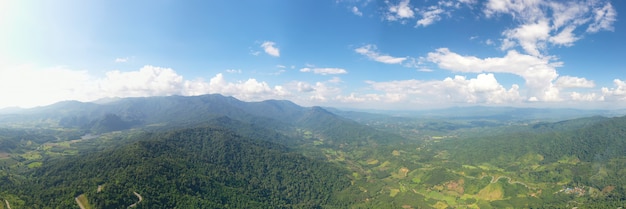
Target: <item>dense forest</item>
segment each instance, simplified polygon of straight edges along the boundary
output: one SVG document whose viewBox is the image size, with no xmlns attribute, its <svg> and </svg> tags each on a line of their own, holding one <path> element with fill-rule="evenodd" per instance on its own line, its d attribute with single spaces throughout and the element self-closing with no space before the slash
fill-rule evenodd
<svg viewBox="0 0 626 209">
<path fill-rule="evenodd" d="M 347 172 L 333 164 L 309 159 L 299 154 L 291 152 L 284 146 L 265 141 L 245 138 L 227 130 L 207 127 L 159 133 L 142 134 L 135 142 L 118 148 L 97 153 L 53 159 L 40 168 L 27 172 L 24 179 L 9 179 L 1 182 L 1 187 L 15 194 L 29 207 L 42 208 L 74 208 L 78 206 L 73 198 L 83 193 L 94 208 L 125 208 L 137 201 L 132 192 L 138 192 L 144 199 L 136 208 L 267 208 L 271 207 L 286 208 L 314 208 L 334 203 L 331 199 L 334 191 L 338 191 L 349 185 L 349 180 L 346 176 Z"/>
<path fill-rule="evenodd" d="M 122 99 L 100 104 L 75 102 L 62 102 L 54 105 L 0 114 L 0 204 L 0 208 L 173 208 L 571 208 L 616 208 L 626 206 L 626 141 L 626 117 L 572 117 L 576 111 L 503 108 L 472 108 L 476 113 L 461 113 L 463 109 L 453 109 L 448 117 L 436 112 L 421 116 L 389 115 L 313 107 L 301 107 L 289 101 L 244 102 L 218 94 L 190 97 L 159 97 Z M 540 113 L 562 114 L 567 120 L 538 120 Z"/>
</svg>

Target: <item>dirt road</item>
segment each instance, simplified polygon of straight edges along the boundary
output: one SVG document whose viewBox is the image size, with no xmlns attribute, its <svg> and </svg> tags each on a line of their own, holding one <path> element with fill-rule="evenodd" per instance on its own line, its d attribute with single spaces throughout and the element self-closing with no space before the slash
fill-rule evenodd
<svg viewBox="0 0 626 209">
<path fill-rule="evenodd" d="M 143 198 L 139 193 L 135 192 L 133 192 L 135 196 L 137 196 L 139 200 L 137 200 L 139 201 L 129 206 L 128 207 L 128 208 L 137 207 L 135 206 L 143 200 Z"/>
</svg>

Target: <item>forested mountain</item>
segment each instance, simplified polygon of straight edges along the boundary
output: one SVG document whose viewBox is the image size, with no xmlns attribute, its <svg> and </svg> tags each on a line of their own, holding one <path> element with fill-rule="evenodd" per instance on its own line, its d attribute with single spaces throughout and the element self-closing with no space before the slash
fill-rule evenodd
<svg viewBox="0 0 626 209">
<path fill-rule="evenodd" d="M 576 119 L 552 123 L 538 123 L 527 128 L 503 134 L 493 136 L 462 140 L 452 140 L 442 143 L 440 147 L 454 147 L 453 156 L 457 156 L 458 160 L 462 162 L 486 162 L 490 159 L 494 161 L 505 156 L 514 159 L 529 153 L 534 153 L 542 155 L 546 163 L 556 162 L 564 156 L 571 156 L 585 162 L 605 162 L 609 159 L 623 156 L 626 148 L 626 116 L 613 118 L 595 117 Z"/>
<path fill-rule="evenodd" d="M 0 182 L 0 187 L 17 195 L 27 208 L 77 208 L 74 197 L 84 193 L 93 208 L 125 208 L 137 201 L 132 192 L 140 194 L 144 200 L 136 208 L 313 208 L 335 204 L 331 199 L 334 193 L 350 185 L 346 170 L 328 163 L 310 159 L 289 151 L 286 147 L 263 140 L 272 136 L 260 136 L 256 139 L 245 138 L 225 129 L 206 127 L 140 135 L 130 144 L 107 151 L 51 160 L 38 169 L 30 171 L 25 179 L 6 179 Z M 14 205 L 18 206 L 19 201 L 14 201 Z"/>
<path fill-rule="evenodd" d="M 80 204 L 87 204 L 91 208 L 125 208 L 134 204 L 138 208 L 509 208 L 614 208 L 626 206 L 626 118 L 599 116 L 562 120 L 540 120 L 532 114 L 575 114 L 573 110 L 551 110 L 475 107 L 469 114 L 460 109 L 451 109 L 446 117 L 435 111 L 429 116 L 417 117 L 343 111 L 331 108 L 302 107 L 288 101 L 272 100 L 257 102 L 245 102 L 219 95 L 203 95 L 191 97 L 178 96 L 117 99 L 87 103 L 68 101 L 45 107 L 7 111 L 0 115 L 0 208 L 49 208 L 78 208 Z"/>
<path fill-rule="evenodd" d="M 87 132 L 98 133 L 154 126 L 165 127 L 163 126 L 184 127 L 205 123 L 216 118 L 225 117 L 266 128 L 292 133 L 294 129 L 302 129 L 309 131 L 325 139 L 338 141 L 371 139 L 376 140 L 398 140 L 402 138 L 386 133 L 382 134 L 377 131 L 358 123 L 338 116 L 319 107 L 301 107 L 289 101 L 281 100 L 270 100 L 259 102 L 244 102 L 237 99 L 216 94 L 208 95 L 186 97 L 178 96 L 117 99 L 106 103 L 85 103 L 74 101 L 61 102 L 53 105 L 31 109 L 27 109 L 16 113 L 0 115 L 0 124 L 38 123 L 45 121 L 67 128 L 78 128 Z M 346 131 L 351 132 L 345 135 Z"/>
</svg>

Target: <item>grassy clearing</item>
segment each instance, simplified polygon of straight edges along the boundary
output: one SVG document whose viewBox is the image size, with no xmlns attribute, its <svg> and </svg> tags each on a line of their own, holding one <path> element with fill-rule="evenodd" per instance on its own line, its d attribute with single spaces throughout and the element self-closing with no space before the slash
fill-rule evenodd
<svg viewBox="0 0 626 209">
<path fill-rule="evenodd" d="M 91 209 L 93 208 L 89 203 L 87 197 L 83 194 L 82 194 L 77 197 L 76 196 L 76 201 L 79 206 L 83 206 L 81 208 L 87 209 Z"/>
<path fill-rule="evenodd" d="M 44 164 L 41 162 L 33 162 L 27 165 L 29 168 L 37 168 L 42 166 Z"/>
<path fill-rule="evenodd" d="M 440 209 L 444 209 L 448 208 L 448 205 L 445 203 L 440 201 L 438 202 L 434 205 L 432 206 L 435 208 Z"/>
<path fill-rule="evenodd" d="M 34 151 L 30 151 L 30 152 L 25 153 L 21 155 L 21 156 L 27 160 L 38 160 L 42 158 L 42 155 L 38 152 Z"/>
<path fill-rule="evenodd" d="M 500 200 L 503 198 L 504 194 L 503 189 L 501 185 L 497 183 L 491 183 L 481 190 L 479 192 L 476 196 L 480 199 L 489 200 Z"/>
<path fill-rule="evenodd" d="M 375 159 L 369 159 L 368 161 L 367 159 L 367 164 L 370 165 L 375 165 L 379 163 L 379 161 Z"/>
<path fill-rule="evenodd" d="M 390 197 L 395 197 L 400 191 L 400 189 L 390 189 Z"/>
</svg>

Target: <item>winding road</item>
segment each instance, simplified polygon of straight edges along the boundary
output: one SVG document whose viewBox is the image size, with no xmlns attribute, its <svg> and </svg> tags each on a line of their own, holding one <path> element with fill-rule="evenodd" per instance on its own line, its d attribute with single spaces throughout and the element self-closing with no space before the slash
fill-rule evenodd
<svg viewBox="0 0 626 209">
<path fill-rule="evenodd" d="M 137 196 L 139 200 L 135 203 L 127 207 L 129 208 L 136 207 L 137 204 L 141 202 L 142 202 L 143 198 L 140 194 L 135 191 L 133 192 L 135 196 Z"/>
<path fill-rule="evenodd" d="M 6 205 L 8 209 L 11 209 L 10 205 L 8 201 L 9 200 L 5 200 Z"/>
</svg>

